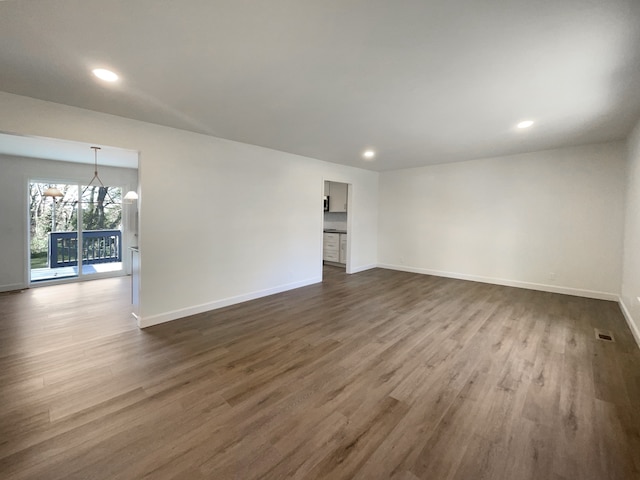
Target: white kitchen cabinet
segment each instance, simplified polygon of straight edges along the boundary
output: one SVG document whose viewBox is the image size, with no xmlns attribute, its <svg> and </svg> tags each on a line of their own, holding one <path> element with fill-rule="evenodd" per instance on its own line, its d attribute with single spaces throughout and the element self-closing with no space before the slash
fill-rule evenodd
<svg viewBox="0 0 640 480">
<path fill-rule="evenodd" d="M 340 234 L 336 233 L 324 233 L 323 240 L 323 260 L 326 261 L 335 262 L 339 263 L 340 257 L 339 245 L 340 239 Z"/>
<path fill-rule="evenodd" d="M 347 234 L 340 234 L 339 255 L 339 263 L 346 264 L 347 250 Z"/>
<path fill-rule="evenodd" d="M 324 233 L 323 240 L 323 260 L 327 262 L 346 264 L 347 240 L 347 234 L 337 233 Z"/>
<path fill-rule="evenodd" d="M 329 204 L 329 212 L 347 212 L 347 207 L 348 185 L 343 183 L 329 182 L 329 195 L 330 199 Z"/>
</svg>

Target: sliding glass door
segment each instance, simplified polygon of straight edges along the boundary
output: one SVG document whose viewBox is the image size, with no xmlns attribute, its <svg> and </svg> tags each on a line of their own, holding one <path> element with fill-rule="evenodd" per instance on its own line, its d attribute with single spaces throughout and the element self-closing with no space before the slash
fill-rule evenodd
<svg viewBox="0 0 640 480">
<path fill-rule="evenodd" d="M 30 216 L 30 280 L 33 282 L 73 277 L 77 276 L 77 270 L 72 267 L 73 262 L 77 260 L 78 239 L 77 222 L 78 185 L 48 182 L 31 182 L 29 186 L 30 198 L 29 212 Z"/>
<path fill-rule="evenodd" d="M 122 271 L 122 208 L 121 203 L 122 191 L 120 187 L 91 186 L 87 187 L 76 184 L 31 181 L 29 185 L 30 198 L 29 203 L 30 226 L 29 239 L 30 281 L 35 282 L 65 279 L 87 275 Z"/>
</svg>

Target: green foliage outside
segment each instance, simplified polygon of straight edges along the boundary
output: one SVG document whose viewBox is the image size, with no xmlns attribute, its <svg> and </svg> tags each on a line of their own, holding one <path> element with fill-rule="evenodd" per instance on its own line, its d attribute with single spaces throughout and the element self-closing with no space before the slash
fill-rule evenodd
<svg viewBox="0 0 640 480">
<path fill-rule="evenodd" d="M 31 243 L 30 248 L 31 268 L 47 268 L 47 260 L 49 236 L 53 226 L 55 232 L 70 231 L 78 231 L 78 204 L 82 213 L 82 231 L 93 230 L 104 230 L 121 229 L 122 219 L 122 210 L 121 206 L 122 194 L 121 188 L 93 186 L 86 188 L 82 194 L 82 201 L 78 202 L 78 185 L 41 183 L 33 182 L 30 186 L 30 231 Z M 52 225 L 53 211 L 53 197 L 44 197 L 44 191 L 50 187 L 57 187 L 64 196 L 55 199 L 55 226 Z"/>
</svg>

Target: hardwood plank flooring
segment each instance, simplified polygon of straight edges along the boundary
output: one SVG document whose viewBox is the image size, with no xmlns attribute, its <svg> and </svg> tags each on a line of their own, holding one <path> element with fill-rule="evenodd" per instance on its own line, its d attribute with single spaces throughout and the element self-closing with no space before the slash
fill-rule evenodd
<svg viewBox="0 0 640 480">
<path fill-rule="evenodd" d="M 406 480 L 433 479 L 640 479 L 640 353 L 616 303 L 379 269 L 347 276 L 342 269 L 324 267 L 325 282 L 139 331 L 130 315 L 128 277 L 56 286 L 0 295 L 0 479 L 383 479 Z M 595 338 L 594 328 L 612 331 L 616 341 L 610 344 Z"/>
</svg>

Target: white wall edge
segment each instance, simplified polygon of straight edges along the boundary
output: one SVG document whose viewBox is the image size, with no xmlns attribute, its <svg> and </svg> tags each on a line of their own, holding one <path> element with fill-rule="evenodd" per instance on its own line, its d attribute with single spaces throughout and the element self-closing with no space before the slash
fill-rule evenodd
<svg viewBox="0 0 640 480">
<path fill-rule="evenodd" d="M 378 266 L 377 264 L 370 264 L 368 265 L 360 266 L 353 269 L 352 269 L 350 273 L 352 274 L 357 273 L 375 268 L 379 267 Z"/>
<path fill-rule="evenodd" d="M 28 288 L 28 286 L 24 284 L 21 283 L 2 285 L 0 285 L 0 292 L 8 292 L 18 290 L 22 290 Z"/>
<path fill-rule="evenodd" d="M 145 328 L 167 322 L 197 314 L 206 312 L 248 301 L 294 289 L 322 282 L 322 277 L 315 277 L 303 281 L 282 285 L 267 289 L 205 303 L 150 316 L 136 316 L 139 328 Z"/>
<path fill-rule="evenodd" d="M 620 296 L 618 300 L 619 305 L 625 319 L 634 337 L 639 348 L 640 348 L 640 329 L 636 325 L 633 320 L 632 316 L 629 310 L 625 304 L 621 296 Z"/>
<path fill-rule="evenodd" d="M 479 276 L 459 273 L 418 268 L 405 266 L 385 264 L 378 264 L 378 267 L 388 269 L 428 275 L 472 281 L 527 289 L 596 299 L 614 301 L 618 302 L 619 298 L 618 294 L 614 293 L 595 291 L 552 285 L 541 284 L 521 281 Z"/>
</svg>

